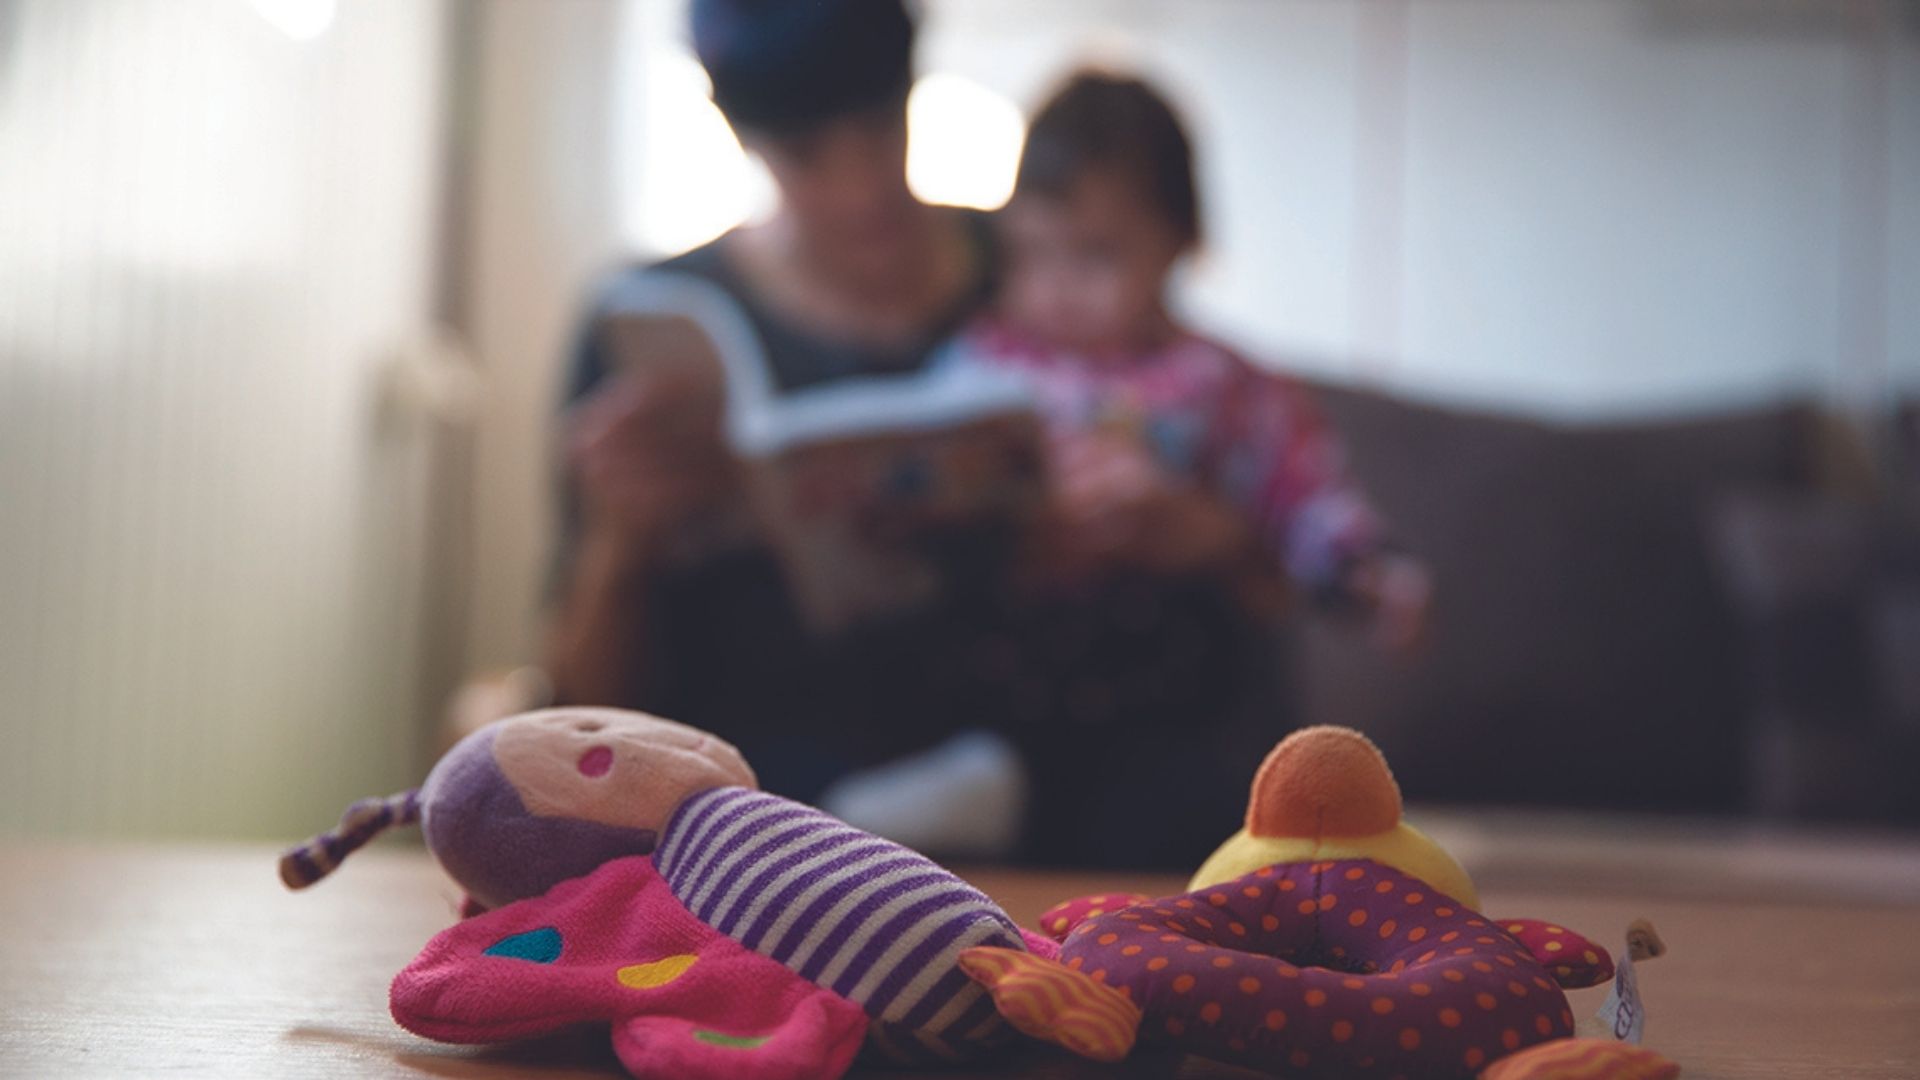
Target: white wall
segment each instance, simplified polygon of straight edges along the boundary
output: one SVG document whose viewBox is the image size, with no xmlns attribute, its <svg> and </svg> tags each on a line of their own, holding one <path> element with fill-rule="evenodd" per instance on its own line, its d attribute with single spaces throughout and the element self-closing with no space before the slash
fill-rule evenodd
<svg viewBox="0 0 1920 1080">
<path fill-rule="evenodd" d="M 1886 312 L 1886 364 L 1889 379 L 1909 398 L 1920 392 L 1920 238 L 1920 148 L 1920 25 L 1920 17 L 1909 17 L 1906 35 L 1880 48 L 1868 68 L 1870 75 L 1883 65 L 1886 73 L 1884 83 L 1886 127 L 1890 134 L 1882 181 L 1888 202 L 1883 243 L 1890 264 L 1883 294 L 1877 298 Z"/>
<path fill-rule="evenodd" d="M 613 264 L 621 249 L 614 192 L 621 173 L 613 118 L 626 101 L 617 62 L 629 26 L 623 0 L 464 0 L 475 23 L 473 78 L 467 108 L 467 194 L 460 212 L 467 243 L 454 272 L 463 298 L 462 332 L 475 355 L 486 388 L 476 448 L 472 523 L 471 630 L 466 644 L 469 670 L 488 671 L 538 659 L 540 605 L 550 554 L 555 418 L 565 353 L 592 279 Z"/>
<path fill-rule="evenodd" d="M 349 798 L 401 788 L 415 778 L 425 530 L 420 445 L 378 420 L 378 380 L 394 348 L 419 333 L 431 314 L 443 10 L 438 0 L 345 0 L 321 37 L 296 42 L 239 0 L 18 0 L 0 5 L 0 757 L 0 830 L 299 837 L 329 824 Z"/>
</svg>

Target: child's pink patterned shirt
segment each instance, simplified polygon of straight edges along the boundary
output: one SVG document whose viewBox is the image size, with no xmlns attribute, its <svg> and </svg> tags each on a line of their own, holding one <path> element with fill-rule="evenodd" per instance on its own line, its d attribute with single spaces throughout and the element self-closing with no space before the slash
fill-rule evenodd
<svg viewBox="0 0 1920 1080">
<path fill-rule="evenodd" d="M 1341 445 L 1304 388 L 1277 374 L 1261 371 L 1218 342 L 1186 332 L 1153 353 L 1092 359 L 1044 346 L 1004 324 L 983 320 L 962 336 L 956 347 L 959 358 L 1020 372 L 1029 382 L 1049 435 L 1107 432 L 1136 433 L 1164 468 L 1212 491 L 1243 511 L 1296 582 L 1318 595 L 1337 595 L 1354 560 L 1373 554 L 1382 540 L 1379 520 L 1346 473 Z"/>
</svg>

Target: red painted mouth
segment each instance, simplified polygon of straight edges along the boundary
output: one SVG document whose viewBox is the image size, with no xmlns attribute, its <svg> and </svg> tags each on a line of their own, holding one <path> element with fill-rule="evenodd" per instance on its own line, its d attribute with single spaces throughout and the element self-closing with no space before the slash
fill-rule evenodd
<svg viewBox="0 0 1920 1080">
<path fill-rule="evenodd" d="M 587 751 L 578 761 L 577 768 L 581 774 L 590 778 L 597 778 L 609 773 L 613 760 L 612 750 L 605 746 L 597 746 Z"/>
</svg>

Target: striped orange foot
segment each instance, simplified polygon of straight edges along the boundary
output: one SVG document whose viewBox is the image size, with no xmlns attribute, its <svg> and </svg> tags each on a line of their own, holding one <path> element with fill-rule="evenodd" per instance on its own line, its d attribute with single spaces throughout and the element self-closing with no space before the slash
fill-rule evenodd
<svg viewBox="0 0 1920 1080">
<path fill-rule="evenodd" d="M 1480 1080 L 1673 1080 L 1681 1074 L 1678 1065 L 1652 1050 L 1611 1040 L 1582 1038 L 1558 1040 L 1540 1044 L 1500 1060 L 1480 1073 Z"/>
<path fill-rule="evenodd" d="M 1083 1057 L 1104 1062 L 1119 1062 L 1131 1051 L 1143 1013 L 1127 994 L 1066 966 L 1022 951 L 995 947 L 976 947 L 960 953 L 959 965 L 969 976 L 988 990 L 1002 1016 L 1018 1030 L 1033 1037 L 1054 1042 Z"/>
</svg>

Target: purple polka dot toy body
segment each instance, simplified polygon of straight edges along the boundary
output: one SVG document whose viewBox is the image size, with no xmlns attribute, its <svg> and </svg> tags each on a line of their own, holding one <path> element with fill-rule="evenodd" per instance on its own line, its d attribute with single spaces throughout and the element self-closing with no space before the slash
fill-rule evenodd
<svg viewBox="0 0 1920 1080">
<path fill-rule="evenodd" d="M 1042 915 L 1041 926 L 1063 943 L 1057 961 L 983 948 L 962 955 L 961 966 L 988 988 L 1013 1026 L 1096 1060 L 1118 1061 L 1140 1044 L 1193 1053 L 1287 1077 L 1472 1078 L 1495 1080 L 1671 1080 L 1679 1069 L 1650 1050 L 1575 1036 L 1575 1019 L 1562 988 L 1595 985 L 1613 975 L 1605 950 L 1564 928 L 1528 920 L 1492 920 L 1480 914 L 1470 879 L 1444 851 L 1400 820 L 1399 792 L 1377 750 L 1355 731 L 1320 727 L 1297 733 L 1276 748 L 1256 777 L 1246 826 L 1197 873 L 1191 892 L 1172 897 L 1105 896 L 1069 901 Z"/>
</svg>

